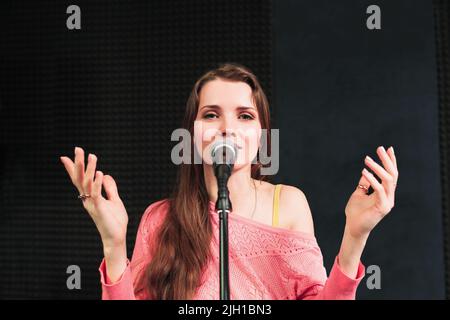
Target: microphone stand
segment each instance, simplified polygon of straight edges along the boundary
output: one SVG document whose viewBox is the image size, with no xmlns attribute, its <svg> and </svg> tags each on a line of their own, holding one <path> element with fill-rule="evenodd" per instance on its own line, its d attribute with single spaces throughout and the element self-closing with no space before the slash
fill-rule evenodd
<svg viewBox="0 0 450 320">
<path fill-rule="evenodd" d="M 233 164 L 218 164 L 214 163 L 213 165 L 218 184 L 218 197 L 215 206 L 215 208 L 219 216 L 220 221 L 219 226 L 219 237 L 220 255 L 219 259 L 220 267 L 220 300 L 230 300 L 229 289 L 229 263 L 228 259 L 229 255 L 228 246 L 228 214 L 232 209 L 232 205 L 229 196 L 229 191 L 227 185 L 228 180 L 232 172 Z"/>
</svg>

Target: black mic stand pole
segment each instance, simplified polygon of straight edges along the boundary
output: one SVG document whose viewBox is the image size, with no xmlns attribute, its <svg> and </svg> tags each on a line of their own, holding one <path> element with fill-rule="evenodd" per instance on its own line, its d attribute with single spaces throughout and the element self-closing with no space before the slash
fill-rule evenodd
<svg viewBox="0 0 450 320">
<path fill-rule="evenodd" d="M 228 246 L 228 214 L 232 209 L 232 205 L 229 196 L 229 191 L 227 185 L 228 180 L 232 172 L 233 164 L 218 164 L 214 163 L 213 165 L 218 184 L 218 197 L 215 206 L 216 210 L 219 215 L 220 222 L 219 223 L 219 237 L 220 255 L 219 259 L 220 267 L 220 300 L 230 300 L 229 289 L 229 263 L 228 259 L 229 255 Z"/>
</svg>

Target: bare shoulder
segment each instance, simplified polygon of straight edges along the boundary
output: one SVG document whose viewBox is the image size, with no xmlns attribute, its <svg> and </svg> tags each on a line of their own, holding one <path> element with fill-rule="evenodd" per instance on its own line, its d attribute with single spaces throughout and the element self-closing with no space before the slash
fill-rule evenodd
<svg viewBox="0 0 450 320">
<path fill-rule="evenodd" d="M 312 215 L 306 196 L 303 191 L 298 188 L 294 186 L 286 185 L 283 184 L 280 191 L 280 198 L 279 203 L 280 209 L 280 215 L 286 215 L 287 220 L 290 221 L 290 229 L 303 232 L 314 235 L 314 227 Z"/>
</svg>

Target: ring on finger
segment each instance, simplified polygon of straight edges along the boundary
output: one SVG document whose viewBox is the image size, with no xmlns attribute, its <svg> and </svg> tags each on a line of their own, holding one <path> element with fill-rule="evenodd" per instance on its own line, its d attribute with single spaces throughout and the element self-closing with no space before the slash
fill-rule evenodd
<svg viewBox="0 0 450 320">
<path fill-rule="evenodd" d="M 91 197 L 91 195 L 87 194 L 80 194 L 78 197 L 78 199 L 81 199 L 83 201 L 87 198 Z"/>
<path fill-rule="evenodd" d="M 367 194 L 368 192 L 368 187 L 360 184 L 359 183 L 358 187 L 365 190 L 366 192 Z"/>
</svg>

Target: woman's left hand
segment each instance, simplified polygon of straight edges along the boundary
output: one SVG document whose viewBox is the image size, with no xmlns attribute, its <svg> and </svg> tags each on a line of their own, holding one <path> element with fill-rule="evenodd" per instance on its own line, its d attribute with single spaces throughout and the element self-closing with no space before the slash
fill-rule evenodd
<svg viewBox="0 0 450 320">
<path fill-rule="evenodd" d="M 365 163 L 382 181 L 380 184 L 374 175 L 364 168 L 357 187 L 351 196 L 345 208 L 346 220 L 346 230 L 353 238 L 362 238 L 367 237 L 371 231 L 391 210 L 394 206 L 396 185 L 398 180 L 398 172 L 396 159 L 392 146 L 387 151 L 381 146 L 377 148 L 377 153 L 382 162 L 383 167 L 366 155 Z M 373 188 L 374 192 L 368 196 L 367 192 L 369 185 Z M 365 186 L 367 190 L 360 187 L 358 186 Z"/>
</svg>

